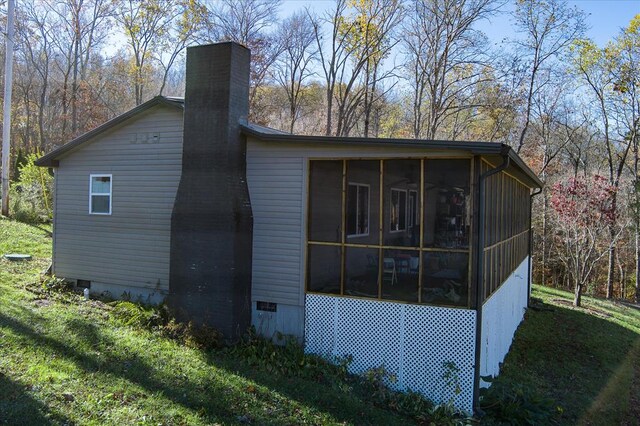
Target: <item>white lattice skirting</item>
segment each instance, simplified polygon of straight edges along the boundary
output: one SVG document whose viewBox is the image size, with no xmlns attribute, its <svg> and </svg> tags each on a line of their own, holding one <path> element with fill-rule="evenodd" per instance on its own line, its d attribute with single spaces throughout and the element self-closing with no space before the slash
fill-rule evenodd
<svg viewBox="0 0 640 426">
<path fill-rule="evenodd" d="M 421 393 L 436 403 L 446 403 L 452 399 L 458 408 L 471 412 L 473 407 L 473 396 L 476 314 L 473 310 L 437 307 L 309 294 L 306 298 L 305 317 L 305 351 L 330 358 L 350 356 L 354 359 L 349 367 L 352 373 L 358 374 L 373 368 L 384 367 L 386 371 L 396 376 L 397 381 L 391 385 L 400 390 L 410 390 Z M 455 386 L 447 384 L 443 377 L 447 370 L 445 363 L 453 363 L 458 368 L 457 379 L 461 392 L 455 396 Z"/>
<path fill-rule="evenodd" d="M 492 375 L 496 377 L 499 373 L 500 365 L 509 351 L 514 335 L 523 318 L 527 306 L 528 296 L 527 278 L 530 272 L 528 256 L 488 300 L 484 304 L 482 308 L 482 327 L 480 352 L 480 376 Z M 481 386 L 488 386 L 485 382 L 481 381 Z"/>
</svg>

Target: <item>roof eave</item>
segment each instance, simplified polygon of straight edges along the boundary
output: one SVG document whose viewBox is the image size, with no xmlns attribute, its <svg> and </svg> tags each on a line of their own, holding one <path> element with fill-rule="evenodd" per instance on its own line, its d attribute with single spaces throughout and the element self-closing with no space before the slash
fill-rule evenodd
<svg viewBox="0 0 640 426">
<path fill-rule="evenodd" d="M 246 135 L 254 137 L 262 141 L 288 143 L 318 143 L 362 146 L 366 145 L 373 146 L 385 146 L 433 149 L 450 149 L 467 151 L 479 155 L 508 155 L 513 163 L 530 179 L 530 184 L 534 187 L 542 187 L 543 183 L 518 155 L 512 148 L 504 144 L 489 142 L 453 141 L 380 138 L 343 137 L 285 134 L 277 134 L 261 132 L 249 126 L 241 125 L 242 132 Z"/>
<path fill-rule="evenodd" d="M 343 145 L 360 145 L 405 147 L 418 148 L 445 149 L 458 149 L 480 154 L 500 154 L 502 145 L 498 143 L 461 141 L 425 140 L 421 140 L 398 138 L 380 138 L 346 137 L 307 135 L 283 134 L 276 134 L 260 132 L 246 125 L 241 125 L 242 132 L 247 135 L 252 136 L 262 141 L 304 143 L 333 143 Z"/>
<path fill-rule="evenodd" d="M 538 177 L 522 159 L 511 147 L 508 154 L 512 162 L 516 164 L 531 180 L 532 186 L 536 188 L 543 188 L 544 184 Z"/>
</svg>

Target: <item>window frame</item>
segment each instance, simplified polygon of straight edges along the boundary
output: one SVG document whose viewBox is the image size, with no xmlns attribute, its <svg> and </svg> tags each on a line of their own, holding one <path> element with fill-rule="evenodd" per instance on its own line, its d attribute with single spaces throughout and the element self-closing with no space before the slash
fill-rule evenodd
<svg viewBox="0 0 640 426">
<path fill-rule="evenodd" d="M 371 205 L 371 197 L 370 184 L 366 184 L 357 182 L 347 182 L 347 193 L 345 211 L 345 234 L 347 238 L 365 237 L 370 235 L 370 229 L 371 225 L 370 221 Z M 358 225 L 360 202 L 359 203 L 360 193 L 360 187 L 367 187 L 367 233 L 348 234 L 348 225 L 346 222 L 346 216 L 348 216 L 348 209 L 349 203 L 348 201 L 349 187 L 354 186 L 357 188 L 356 193 L 356 231 L 359 227 Z"/>
<path fill-rule="evenodd" d="M 408 231 L 408 216 L 407 218 L 408 210 L 408 189 L 394 188 L 390 188 L 389 207 L 389 233 L 400 233 Z M 392 220 L 393 217 L 391 213 L 393 208 L 393 193 L 394 191 L 405 194 L 404 211 L 404 228 L 394 229 L 392 225 L 393 225 Z M 400 216 L 398 216 L 398 227 L 400 224 Z M 400 202 L 398 205 L 400 206 Z"/>
<path fill-rule="evenodd" d="M 412 229 L 418 224 L 419 220 L 419 206 L 418 191 L 416 190 L 410 189 L 408 190 L 407 207 L 407 229 Z M 412 194 L 414 199 L 415 203 L 412 202 Z"/>
<path fill-rule="evenodd" d="M 112 215 L 112 204 L 113 182 L 113 178 L 112 174 L 90 174 L 89 179 L 89 215 L 101 215 L 105 216 Z M 108 206 L 108 212 L 93 212 L 93 196 L 108 196 L 109 201 Z M 104 178 L 109 177 L 109 193 L 100 192 L 102 193 L 94 193 L 92 183 L 94 178 Z"/>
</svg>

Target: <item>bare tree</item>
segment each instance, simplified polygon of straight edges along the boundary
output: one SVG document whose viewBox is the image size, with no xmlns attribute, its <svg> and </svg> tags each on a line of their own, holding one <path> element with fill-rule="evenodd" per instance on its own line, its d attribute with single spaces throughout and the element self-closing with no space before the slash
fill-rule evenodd
<svg viewBox="0 0 640 426">
<path fill-rule="evenodd" d="M 452 0 L 439 1 L 435 0 L 412 0 L 403 36 L 408 68 L 408 79 L 412 88 L 413 102 L 413 133 L 415 138 L 435 138 L 444 120 L 462 110 L 474 107 L 469 102 L 471 90 L 482 81 L 482 67 L 485 63 L 484 49 L 486 44 L 485 36 L 475 29 L 474 24 L 495 14 L 501 2 L 494 0 L 474 0 L 463 2 Z"/>
<path fill-rule="evenodd" d="M 621 184 L 621 180 L 628 157 L 638 138 L 638 129 L 639 101 L 636 96 L 637 83 L 628 80 L 630 75 L 627 71 L 629 64 L 623 64 L 624 36 L 614 43 L 610 43 L 606 49 L 598 49 L 594 43 L 588 40 L 582 40 L 576 44 L 575 67 L 595 100 L 595 115 L 600 120 L 604 135 L 609 182 L 616 190 L 613 199 L 613 208 L 617 212 L 618 195 Z M 611 245 L 609 252 L 609 262 L 607 278 L 607 298 L 613 297 L 613 287 L 615 279 L 616 245 Z M 618 233 L 618 223 L 614 220 L 609 227 L 609 233 L 612 240 Z M 618 137 L 614 137 L 617 131 Z"/>
<path fill-rule="evenodd" d="M 79 114 L 78 101 L 80 86 L 86 77 L 87 67 L 90 62 L 92 55 L 105 39 L 108 33 L 107 26 L 113 16 L 113 6 L 111 1 L 105 0 L 60 0 L 56 2 L 44 2 L 43 7 L 51 11 L 51 15 L 56 15 L 56 32 L 55 43 L 66 60 L 61 66 L 66 77 L 65 81 L 70 84 L 68 100 L 71 111 L 71 135 L 75 137 L 81 130 L 79 124 Z M 65 83 L 65 93 L 69 86 Z"/>
<path fill-rule="evenodd" d="M 118 6 L 116 17 L 124 29 L 127 39 L 127 43 L 131 49 L 133 57 L 133 64 L 131 74 L 135 97 L 135 104 L 139 105 L 144 101 L 145 91 L 152 69 L 151 65 L 153 53 L 161 50 L 162 39 L 169 33 L 172 22 L 180 15 L 181 11 L 173 0 L 122 0 Z"/>
<path fill-rule="evenodd" d="M 287 97 L 289 110 L 289 132 L 293 133 L 295 126 L 300 114 L 300 110 L 304 99 L 304 84 L 313 74 L 311 67 L 312 62 L 317 58 L 317 51 L 309 17 L 305 12 L 298 12 L 283 21 L 280 26 L 277 36 L 282 47 L 282 51 L 275 63 L 274 74 L 276 79 L 285 92 Z"/>
<path fill-rule="evenodd" d="M 351 47 L 356 50 L 356 57 L 364 59 L 363 80 L 361 84 L 364 91 L 362 103 L 363 115 L 363 136 L 368 138 L 372 111 L 377 104 L 396 84 L 391 84 L 385 90 L 382 86 L 385 81 L 395 76 L 395 67 L 385 71 L 382 67 L 383 60 L 388 57 L 392 49 L 398 44 L 399 39 L 395 38 L 395 31 L 403 17 L 401 5 L 397 0 L 381 1 L 370 1 L 358 3 L 355 10 L 357 14 L 355 19 L 358 24 L 354 40 L 350 43 Z"/>
<path fill-rule="evenodd" d="M 530 63 L 526 80 L 526 104 L 523 117 L 524 123 L 517 143 L 516 152 L 520 152 L 525 142 L 525 138 L 531 122 L 534 103 L 536 93 L 550 81 L 546 76 L 552 75 L 550 73 L 542 74 L 543 68 L 561 55 L 566 54 L 570 45 L 577 39 L 581 37 L 585 30 L 585 13 L 576 8 L 572 8 L 562 0 L 524 0 L 516 3 L 516 8 L 513 14 L 516 30 L 524 35 L 523 39 L 515 41 L 519 54 L 523 55 Z"/>
<path fill-rule="evenodd" d="M 632 176 L 631 180 L 632 192 L 636 198 L 640 189 L 639 162 L 640 128 L 640 76 L 638 72 L 640 68 L 640 13 L 631 20 L 627 27 L 623 29 L 615 40 L 607 46 L 605 51 L 606 57 L 610 62 L 608 67 L 613 83 L 613 110 L 612 117 L 620 145 L 630 147 L 633 154 L 631 170 Z M 640 217 L 637 213 L 637 200 L 631 208 L 634 228 L 636 283 L 635 301 L 640 303 L 640 279 L 638 275 L 640 271 Z"/>
<path fill-rule="evenodd" d="M 212 41 L 234 41 L 244 45 L 250 49 L 252 53 L 250 76 L 250 116 L 255 117 L 258 112 L 256 106 L 259 89 L 264 83 L 272 66 L 279 55 L 282 48 L 273 35 L 270 30 L 278 21 L 277 15 L 281 0 L 220 0 L 213 2 L 209 1 L 210 16 L 209 21 L 209 31 L 208 38 Z"/>
<path fill-rule="evenodd" d="M 86 130 L 91 106 L 87 102 L 93 91 L 88 82 L 89 66 L 95 55 L 99 57 L 107 32 L 107 25 L 111 17 L 111 3 L 104 0 L 30 1 L 19 8 L 17 41 L 20 45 L 16 66 L 23 69 L 16 82 L 18 88 L 26 88 L 25 83 L 29 84 L 30 91 L 21 90 L 26 122 L 37 122 L 37 130 L 30 135 L 25 142 L 28 151 L 48 149 Z M 37 117 L 32 120 L 32 113 Z"/>
<path fill-rule="evenodd" d="M 325 79 L 326 113 L 326 118 L 325 135 L 329 136 L 332 132 L 333 122 L 333 114 L 334 94 L 337 86 L 341 80 L 339 75 L 344 73 L 343 69 L 348 65 L 348 61 L 351 54 L 347 49 L 347 36 L 349 29 L 340 30 L 340 26 L 341 18 L 347 8 L 346 0 L 337 0 L 335 7 L 331 13 L 327 13 L 322 17 L 317 17 L 309 15 L 312 21 L 314 33 L 318 49 L 319 56 Z M 331 29 L 330 47 L 323 49 L 324 39 L 322 28 L 324 24 L 329 24 Z"/>
<path fill-rule="evenodd" d="M 45 119 L 49 90 L 49 75 L 51 68 L 51 42 L 53 29 L 48 21 L 48 11 L 36 8 L 33 4 L 25 5 L 20 12 L 23 14 L 19 18 L 18 32 L 19 44 L 23 47 L 17 51 L 24 56 L 23 60 L 27 68 L 39 76 L 39 86 L 36 104 L 37 111 L 38 141 L 38 149 L 44 151 L 46 147 L 46 138 Z M 22 84 L 23 78 L 18 78 L 18 87 Z M 29 105 L 33 101 L 25 99 L 25 105 Z M 29 117 L 30 113 L 27 107 L 26 116 Z"/>
<path fill-rule="evenodd" d="M 537 119 L 532 125 L 532 138 L 535 142 L 530 145 L 525 152 L 527 157 L 544 184 L 541 195 L 542 210 L 541 253 L 541 262 L 540 267 L 542 282 L 545 282 L 549 249 L 548 245 L 549 241 L 550 221 L 549 214 L 550 184 L 561 168 L 559 161 L 568 144 L 579 145 L 577 139 L 582 136 L 581 130 L 585 128 L 587 121 L 584 117 L 575 117 L 573 104 L 568 97 L 571 93 L 569 87 L 573 82 L 567 78 L 566 74 L 560 74 L 553 78 L 553 83 L 545 87 L 545 89 L 537 92 L 535 102 Z"/>
<path fill-rule="evenodd" d="M 347 136 L 356 123 L 357 116 L 365 98 L 370 112 L 377 95 L 376 85 L 384 78 L 389 77 L 379 75 L 381 62 L 387 55 L 394 43 L 389 39 L 398 21 L 400 12 L 399 3 L 395 0 L 371 0 L 362 3 L 361 7 L 355 9 L 355 16 L 348 16 L 349 7 L 346 0 L 337 0 L 333 11 L 321 17 L 312 17 L 314 33 L 325 80 L 327 113 L 325 135 L 333 133 L 340 136 Z M 331 28 L 329 43 L 325 42 L 323 31 L 324 24 Z M 333 118 L 335 112 L 337 121 L 335 132 L 333 132 Z M 369 126 L 365 121 L 365 130 Z"/>
<path fill-rule="evenodd" d="M 198 39 L 200 32 L 206 27 L 207 13 L 206 7 L 196 0 L 178 2 L 175 17 L 169 25 L 170 29 L 161 40 L 160 45 L 160 50 L 161 54 L 154 55 L 162 70 L 162 76 L 159 94 L 162 95 L 165 89 L 169 75 L 176 61 L 190 43 Z"/>
</svg>

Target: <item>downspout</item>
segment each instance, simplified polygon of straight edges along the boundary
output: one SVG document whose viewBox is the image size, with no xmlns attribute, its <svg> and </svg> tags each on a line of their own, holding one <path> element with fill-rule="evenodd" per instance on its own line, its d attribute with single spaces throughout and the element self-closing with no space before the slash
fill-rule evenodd
<svg viewBox="0 0 640 426">
<path fill-rule="evenodd" d="M 529 237 L 528 245 L 529 267 L 528 275 L 527 280 L 527 291 L 528 289 L 527 298 L 527 309 L 530 305 L 530 301 L 532 278 L 532 271 L 533 273 L 532 264 L 532 247 L 533 241 L 532 218 L 532 211 L 533 197 L 537 196 L 542 192 L 542 188 L 538 188 L 538 190 L 533 192 L 530 196 L 530 206 L 528 239 Z"/>
<path fill-rule="evenodd" d="M 485 229 L 483 225 L 484 221 L 485 201 L 485 185 L 486 179 L 506 169 L 510 164 L 511 160 L 509 154 L 511 147 L 504 145 L 501 152 L 503 160 L 502 164 L 495 168 L 487 171 L 479 176 L 479 183 L 478 240 L 476 255 L 477 262 L 476 287 L 476 337 L 473 400 L 474 411 L 479 410 L 480 370 L 480 359 L 482 339 L 482 318 L 483 288 L 484 284 L 483 279 L 484 253 Z"/>
</svg>

